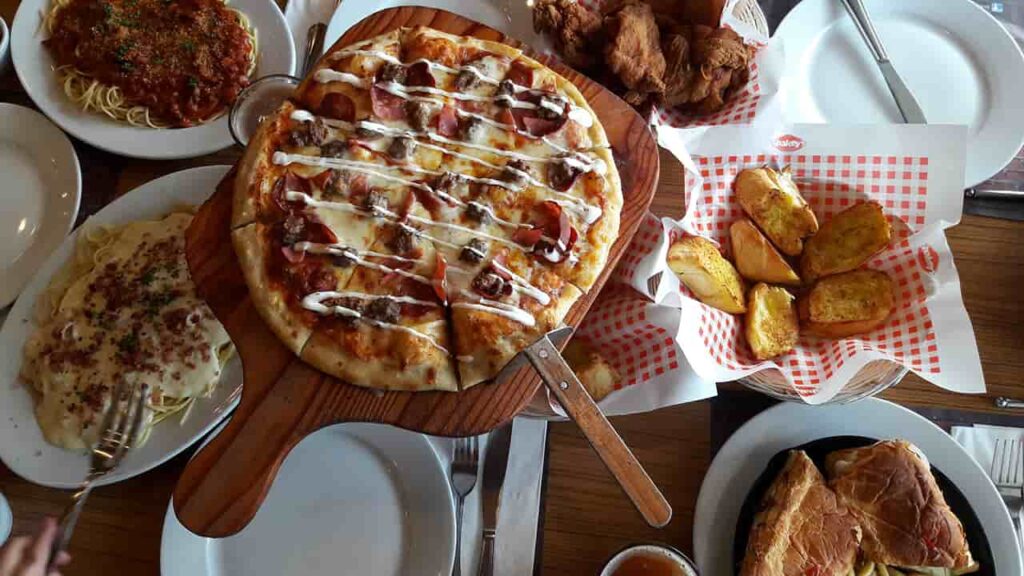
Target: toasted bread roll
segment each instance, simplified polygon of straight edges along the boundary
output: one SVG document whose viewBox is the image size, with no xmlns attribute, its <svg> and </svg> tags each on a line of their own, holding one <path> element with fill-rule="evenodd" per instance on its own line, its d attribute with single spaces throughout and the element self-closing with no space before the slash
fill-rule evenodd
<svg viewBox="0 0 1024 576">
<path fill-rule="evenodd" d="M 799 256 L 803 249 L 803 239 L 818 231 L 818 224 L 815 216 L 790 176 L 788 166 L 780 173 L 766 167 L 743 170 L 735 179 L 735 187 L 738 200 L 744 210 L 779 250 L 790 256 Z"/>
<path fill-rule="evenodd" d="M 847 576 L 852 573 L 861 537 L 861 530 L 848 508 L 837 501 L 836 495 L 827 487 L 821 473 L 805 452 L 795 450 L 790 452 L 785 465 L 765 494 L 760 509 L 754 518 L 740 570 L 740 576 Z"/>
<path fill-rule="evenodd" d="M 750 290 L 747 301 L 748 305 L 745 328 L 746 338 L 756 358 L 763 360 L 783 354 L 793 349 L 799 336 L 799 325 L 796 310 L 793 302 L 794 298 L 785 288 L 759 283 Z"/>
<path fill-rule="evenodd" d="M 886 273 L 873 270 L 856 270 L 820 279 L 798 302 L 801 327 L 805 333 L 828 338 L 841 338 L 868 332 L 883 324 L 895 307 L 895 284 Z"/>
<path fill-rule="evenodd" d="M 757 282 L 764 282 L 776 284 L 800 285 L 800 278 L 764 235 L 749 221 L 749 220 L 743 219 L 733 223 L 730 229 L 733 257 L 739 272 L 746 280 Z"/>
<path fill-rule="evenodd" d="M 600 401 L 613 391 L 620 378 L 618 373 L 597 350 L 579 337 L 570 340 L 563 352 L 563 356 L 575 373 L 587 391 L 595 401 Z"/>
<path fill-rule="evenodd" d="M 881 205 L 873 200 L 856 204 L 840 212 L 824 223 L 819 231 L 807 241 L 800 263 L 802 277 L 805 282 L 812 282 L 820 277 L 854 270 L 888 245 L 891 239 L 891 227 L 883 212 Z"/>
<path fill-rule="evenodd" d="M 731 263 L 723 257 L 713 243 L 701 237 L 689 236 L 675 242 L 669 249 L 667 259 L 669 267 L 674 271 L 682 282 L 705 304 L 733 314 L 740 314 L 746 312 L 745 297 L 745 289 L 742 279 Z"/>
<path fill-rule="evenodd" d="M 848 508 L 863 529 L 862 553 L 865 558 L 878 564 L 901 567 L 907 573 L 925 572 L 927 568 L 949 568 L 954 575 L 973 572 L 979 565 L 972 557 L 963 526 L 946 502 L 929 466 L 918 454 L 915 447 L 902 440 L 887 440 L 868 446 L 837 451 L 828 455 L 825 463 L 830 485 L 841 504 Z"/>
</svg>

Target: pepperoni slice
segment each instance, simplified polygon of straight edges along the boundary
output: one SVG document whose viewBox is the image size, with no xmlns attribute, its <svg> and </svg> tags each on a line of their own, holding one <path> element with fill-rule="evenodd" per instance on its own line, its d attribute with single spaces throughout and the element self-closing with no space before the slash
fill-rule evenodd
<svg viewBox="0 0 1024 576">
<path fill-rule="evenodd" d="M 381 119 L 388 120 L 400 120 L 405 117 L 404 106 L 405 100 L 388 92 L 376 85 L 371 88 L 371 102 L 374 115 Z"/>
<path fill-rule="evenodd" d="M 534 74 L 533 68 L 528 66 L 518 59 L 513 61 L 506 75 L 506 79 L 521 87 L 531 88 L 533 84 Z"/>
<path fill-rule="evenodd" d="M 437 117 L 437 128 L 439 133 L 445 137 L 452 138 L 458 134 L 459 126 L 459 122 L 458 117 L 454 108 L 446 104 L 442 108 Z"/>
<path fill-rule="evenodd" d="M 567 118 L 566 114 L 555 120 L 544 119 L 539 117 L 526 115 L 521 120 L 526 132 L 534 136 L 539 137 L 545 136 L 555 132 L 562 128 L 565 125 Z"/>
<path fill-rule="evenodd" d="M 435 252 L 436 264 L 432 280 L 432 283 L 435 293 L 442 303 L 448 303 L 447 294 L 447 280 L 446 276 L 447 268 L 447 263 L 443 256 L 439 252 Z"/>
<path fill-rule="evenodd" d="M 520 228 L 513 233 L 512 239 L 519 244 L 528 247 L 532 247 L 538 243 L 543 235 L 544 231 L 542 228 L 532 228 L 528 229 Z"/>
<path fill-rule="evenodd" d="M 407 68 L 406 77 L 406 85 L 411 86 L 423 86 L 432 87 L 436 86 L 436 81 L 430 70 L 430 65 L 426 62 L 418 62 Z"/>
<path fill-rule="evenodd" d="M 353 121 L 355 114 L 355 106 L 352 100 L 347 95 L 337 92 L 330 92 L 322 99 L 317 110 L 318 114 L 331 118 L 346 121 Z"/>
</svg>

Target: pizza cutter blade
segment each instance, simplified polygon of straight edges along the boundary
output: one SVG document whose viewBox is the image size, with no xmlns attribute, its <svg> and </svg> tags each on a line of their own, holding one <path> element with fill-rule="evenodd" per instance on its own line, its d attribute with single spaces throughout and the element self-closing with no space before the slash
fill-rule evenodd
<svg viewBox="0 0 1024 576">
<path fill-rule="evenodd" d="M 568 414 L 576 423 L 600 458 L 649 525 L 659 528 L 668 524 L 672 516 L 672 510 L 668 502 L 593 400 L 562 356 L 555 342 L 562 343 L 572 334 L 573 328 L 564 326 L 547 333 L 517 355 L 499 374 L 498 379 L 511 374 L 529 362 L 534 368 Z"/>
</svg>

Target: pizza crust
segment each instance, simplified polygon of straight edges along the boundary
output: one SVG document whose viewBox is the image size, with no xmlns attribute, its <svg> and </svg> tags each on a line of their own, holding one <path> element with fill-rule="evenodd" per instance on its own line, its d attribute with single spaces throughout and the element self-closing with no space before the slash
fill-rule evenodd
<svg viewBox="0 0 1024 576">
<path fill-rule="evenodd" d="M 265 226 L 259 223 L 253 223 L 232 231 L 232 240 L 255 307 L 263 319 L 286 347 L 298 355 L 302 350 L 312 333 L 312 322 L 294 310 L 286 301 L 287 293 L 278 289 L 268 276 L 264 250 L 266 243 L 263 237 Z"/>
</svg>

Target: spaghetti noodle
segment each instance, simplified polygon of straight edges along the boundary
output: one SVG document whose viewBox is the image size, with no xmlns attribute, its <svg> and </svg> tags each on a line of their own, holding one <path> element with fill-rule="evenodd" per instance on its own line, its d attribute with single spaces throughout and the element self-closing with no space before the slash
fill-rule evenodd
<svg viewBox="0 0 1024 576">
<path fill-rule="evenodd" d="M 227 7 L 223 0 L 54 0 L 44 20 L 49 37 L 44 43 L 57 61 L 56 73 L 68 98 L 84 110 L 101 113 L 115 120 L 152 128 L 187 127 L 208 122 L 222 115 L 249 81 L 257 64 L 258 44 L 257 35 L 247 16 L 239 10 Z"/>
</svg>

